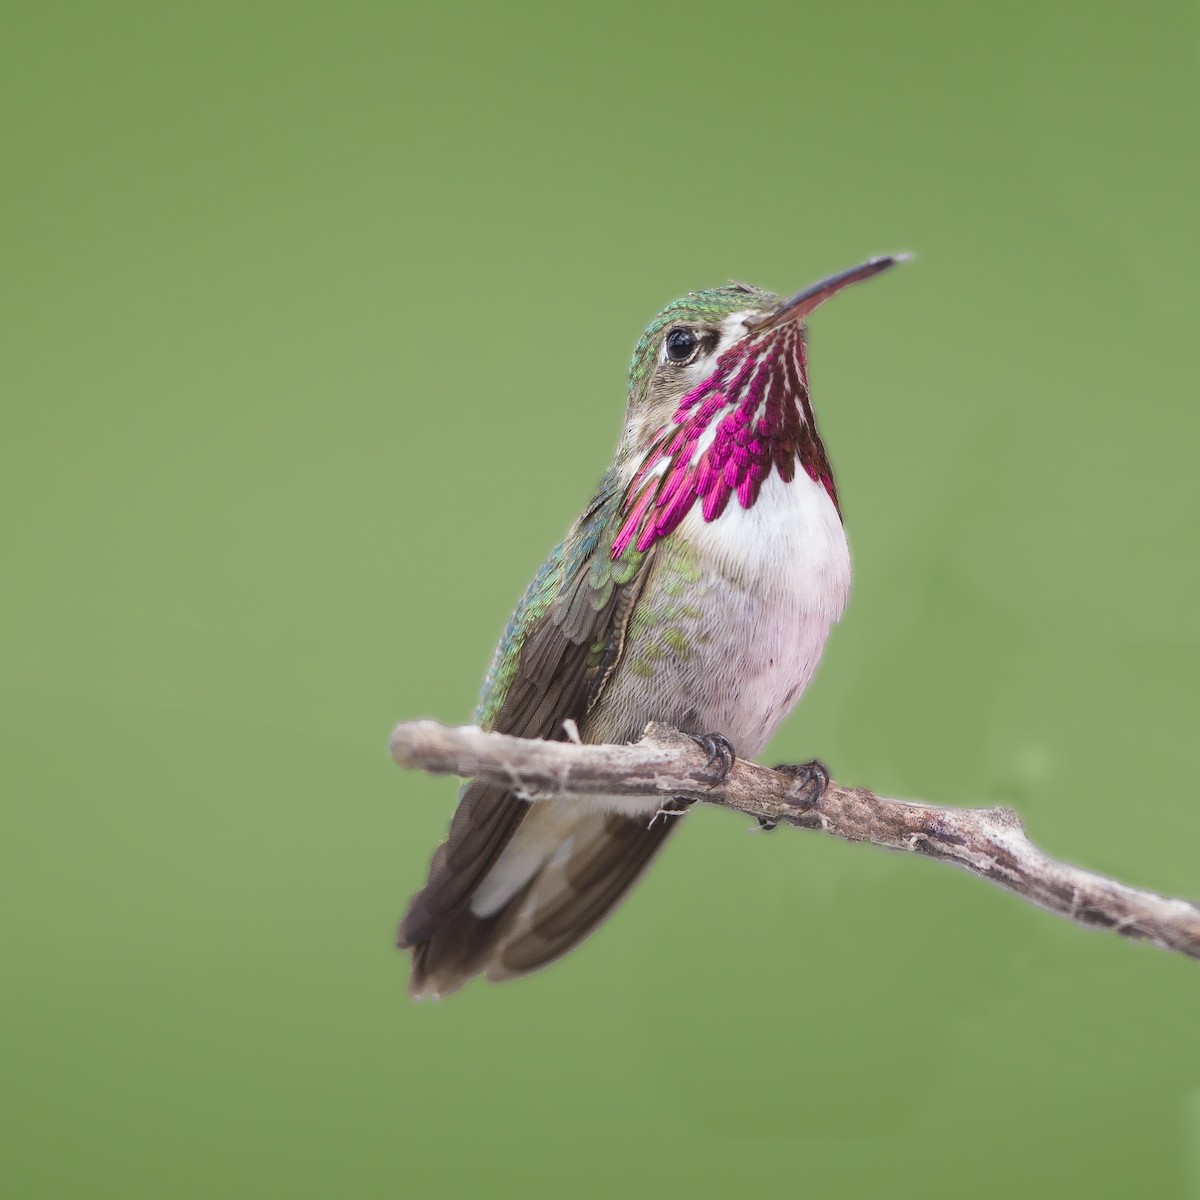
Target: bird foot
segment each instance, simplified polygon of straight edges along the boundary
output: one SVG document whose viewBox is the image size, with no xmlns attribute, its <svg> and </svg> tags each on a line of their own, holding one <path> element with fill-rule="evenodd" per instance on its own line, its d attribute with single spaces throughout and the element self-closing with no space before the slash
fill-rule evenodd
<svg viewBox="0 0 1200 1200">
<path fill-rule="evenodd" d="M 814 759 L 802 764 L 778 764 L 773 769 L 781 774 L 791 777 L 794 781 L 786 800 L 788 806 L 802 812 L 808 811 L 820 798 L 830 783 L 830 776 L 827 768 L 818 760 Z"/>
<path fill-rule="evenodd" d="M 709 734 L 686 734 L 689 738 L 709 755 L 705 767 L 710 767 L 720 762 L 716 782 L 723 782 L 737 759 L 733 745 L 727 737 L 719 732 Z"/>
<path fill-rule="evenodd" d="M 829 771 L 820 761 L 815 759 L 802 764 L 778 764 L 772 769 L 795 780 L 785 802 L 799 814 L 810 810 L 822 796 L 830 781 Z M 777 821 L 759 817 L 759 827 L 766 832 L 777 828 Z"/>
</svg>

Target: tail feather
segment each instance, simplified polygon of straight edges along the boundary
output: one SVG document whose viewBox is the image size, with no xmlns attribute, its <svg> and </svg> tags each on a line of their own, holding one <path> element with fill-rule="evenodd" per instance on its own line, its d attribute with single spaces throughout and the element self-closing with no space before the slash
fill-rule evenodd
<svg viewBox="0 0 1200 1200">
<path fill-rule="evenodd" d="M 591 811 L 569 819 L 570 834 L 549 847 L 540 864 L 500 908 L 483 916 L 471 910 L 470 897 L 484 881 L 477 880 L 453 912 L 444 913 L 433 928 L 423 925 L 421 941 L 405 941 L 402 925 L 401 945 L 412 948 L 410 992 L 415 998 L 447 996 L 480 972 L 493 982 L 517 978 L 552 962 L 579 944 L 611 913 L 652 860 L 681 818 L 661 818 L 651 825 L 648 818 Z M 571 802 L 548 801 L 534 807 L 545 812 L 546 825 L 562 832 L 565 815 L 575 812 Z M 515 839 L 536 837 L 539 822 L 532 813 Z M 491 869 L 503 871 L 505 863 L 502 857 Z"/>
<path fill-rule="evenodd" d="M 409 993 L 415 999 L 431 998 L 439 999 L 458 990 L 473 977 L 486 969 L 487 962 L 494 949 L 498 931 L 508 914 L 505 909 L 489 917 L 478 917 L 466 907 L 449 917 L 426 941 L 410 945 L 411 959 Z"/>
</svg>

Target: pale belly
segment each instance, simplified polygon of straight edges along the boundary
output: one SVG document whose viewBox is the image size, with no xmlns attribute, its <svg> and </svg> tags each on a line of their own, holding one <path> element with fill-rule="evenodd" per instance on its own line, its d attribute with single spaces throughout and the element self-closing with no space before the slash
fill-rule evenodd
<svg viewBox="0 0 1200 1200">
<path fill-rule="evenodd" d="M 669 723 L 687 732 L 725 734 L 742 757 L 757 755 L 813 677 L 832 622 L 822 614 L 782 607 L 706 573 L 702 580 L 704 617 L 672 623 L 669 630 L 682 632 L 690 647 L 686 654 L 659 657 L 652 675 L 618 673 L 598 707 L 580 727 L 585 741 L 627 741 L 637 737 L 650 719 Z M 657 631 L 642 631 L 626 652 L 632 656 L 655 642 Z"/>
<path fill-rule="evenodd" d="M 841 616 L 850 591 L 850 557 L 841 521 L 825 490 L 804 476 L 786 485 L 772 475 L 751 510 L 732 505 L 718 520 L 706 524 L 694 509 L 674 534 L 655 549 L 656 562 L 630 623 L 623 658 L 595 707 L 578 726 L 584 742 L 635 741 L 650 720 L 663 722 L 690 733 L 726 735 L 740 758 L 756 756 L 811 681 L 833 623 Z M 574 843 L 597 831 L 604 811 L 652 818 L 660 801 L 610 797 L 536 802 L 472 901 L 472 910 L 483 917 L 497 910 L 530 875 L 558 856 L 568 856 Z"/>
<path fill-rule="evenodd" d="M 705 523 L 694 509 L 677 532 L 677 546 L 663 544 L 657 551 L 662 557 L 632 620 L 623 665 L 580 730 L 586 741 L 626 741 L 637 737 L 648 720 L 668 722 L 687 732 L 725 734 L 740 757 L 756 756 L 811 681 L 831 628 L 844 609 L 850 586 L 849 552 L 840 518 L 824 489 L 804 476 L 786 485 L 773 475 L 750 510 L 732 506 L 715 522 Z M 606 800 L 606 806 L 640 813 L 646 803 Z"/>
</svg>

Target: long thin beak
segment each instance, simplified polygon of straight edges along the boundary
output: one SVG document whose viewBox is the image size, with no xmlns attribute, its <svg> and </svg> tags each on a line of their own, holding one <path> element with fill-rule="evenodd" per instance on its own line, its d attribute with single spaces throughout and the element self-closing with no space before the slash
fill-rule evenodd
<svg viewBox="0 0 1200 1200">
<path fill-rule="evenodd" d="M 906 253 L 873 258 L 864 263 L 824 279 L 797 293 L 780 304 L 774 311 L 747 319 L 744 326 L 753 333 L 759 333 L 790 323 L 802 321 L 827 299 L 851 284 L 868 279 L 889 269 L 898 263 L 909 260 L 913 255 Z"/>
</svg>

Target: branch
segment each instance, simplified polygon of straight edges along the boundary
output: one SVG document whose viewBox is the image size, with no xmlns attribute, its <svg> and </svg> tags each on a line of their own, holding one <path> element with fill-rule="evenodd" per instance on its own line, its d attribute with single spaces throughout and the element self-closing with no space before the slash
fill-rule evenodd
<svg viewBox="0 0 1200 1200">
<path fill-rule="evenodd" d="M 1143 891 L 1050 858 L 1028 840 L 1018 816 L 1010 809 L 947 808 L 883 798 L 864 788 L 847 788 L 831 781 L 819 799 L 806 807 L 791 776 L 739 759 L 723 782 L 718 783 L 702 752 L 686 735 L 652 722 L 636 744 L 616 745 L 524 739 L 481 730 L 475 726 L 451 727 L 427 720 L 399 724 L 391 738 L 391 754 L 400 766 L 509 785 L 530 801 L 603 795 L 668 799 L 674 796 L 719 805 L 757 818 L 822 831 L 845 841 L 865 842 L 954 864 L 1082 925 L 1111 929 L 1120 935 L 1200 959 L 1200 905 Z"/>
</svg>

